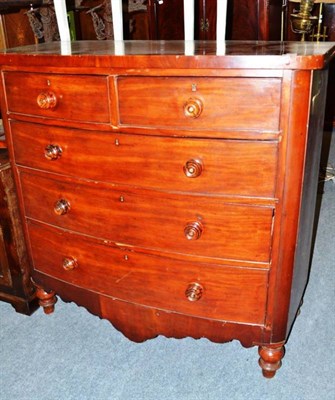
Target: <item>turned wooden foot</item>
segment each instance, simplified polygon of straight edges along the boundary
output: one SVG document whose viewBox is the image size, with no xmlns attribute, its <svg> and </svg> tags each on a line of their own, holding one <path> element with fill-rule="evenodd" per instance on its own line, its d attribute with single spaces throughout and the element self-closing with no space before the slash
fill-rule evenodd
<svg viewBox="0 0 335 400">
<path fill-rule="evenodd" d="M 43 309 L 45 314 L 51 314 L 54 310 L 54 304 L 56 303 L 57 299 L 54 291 L 48 291 L 50 292 L 45 291 L 42 287 L 36 285 L 36 295 L 39 301 L 39 305 L 44 308 Z"/>
<path fill-rule="evenodd" d="M 259 364 L 262 369 L 263 376 L 267 378 L 273 378 L 276 372 L 281 366 L 282 363 L 281 360 L 284 356 L 285 350 L 283 345 L 278 346 L 278 345 L 274 346 L 268 345 L 270 346 L 260 346 L 258 351 L 260 356 L 259 360 Z"/>
</svg>

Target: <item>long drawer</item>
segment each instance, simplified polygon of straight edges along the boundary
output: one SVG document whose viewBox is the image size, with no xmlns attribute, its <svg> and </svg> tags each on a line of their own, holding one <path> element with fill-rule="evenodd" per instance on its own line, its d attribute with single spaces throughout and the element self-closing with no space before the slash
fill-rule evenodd
<svg viewBox="0 0 335 400">
<path fill-rule="evenodd" d="M 267 271 L 200 264 L 192 264 L 171 259 L 115 249 L 78 235 L 29 221 L 28 224 L 34 267 L 37 270 L 61 280 L 83 288 L 128 301 L 190 315 L 229 321 L 263 324 L 265 315 Z"/>
<path fill-rule="evenodd" d="M 224 129 L 247 130 L 261 130 L 278 131 L 281 95 L 281 78 L 195 78 L 183 77 L 120 77 L 117 81 L 119 104 L 119 116 L 121 125 L 145 127 L 179 128 L 197 130 L 220 130 Z"/>
<path fill-rule="evenodd" d="M 156 191 L 135 189 L 96 182 L 88 182 L 46 174 L 21 170 L 21 183 L 23 192 L 26 217 L 86 234 L 107 239 L 116 242 L 142 247 L 207 257 L 266 262 L 270 261 L 271 232 L 273 213 L 273 207 L 239 204 L 229 204 L 220 197 L 185 194 L 181 195 Z"/>
<path fill-rule="evenodd" d="M 11 112 L 29 115 L 68 120 L 103 123 L 110 122 L 109 111 L 108 90 L 107 77 L 99 76 L 46 74 L 15 72 L 5 72 L 4 79 L 6 90 L 8 111 Z"/>
<path fill-rule="evenodd" d="M 164 190 L 274 197 L 277 157 L 277 143 L 264 141 L 220 140 L 175 138 L 121 134 L 111 134 L 53 127 L 13 121 L 11 125 L 16 162 L 21 165 L 67 175 L 108 182 L 164 189 Z"/>
</svg>

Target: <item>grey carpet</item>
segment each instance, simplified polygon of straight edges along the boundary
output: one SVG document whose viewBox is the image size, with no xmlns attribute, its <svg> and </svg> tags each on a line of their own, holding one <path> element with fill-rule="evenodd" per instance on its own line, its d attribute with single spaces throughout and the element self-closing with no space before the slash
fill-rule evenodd
<svg viewBox="0 0 335 400">
<path fill-rule="evenodd" d="M 205 339 L 195 340 L 189 338 L 181 340 L 169 339 L 162 337 L 139 344 L 131 343 L 109 323 L 94 316 L 72 303 L 57 302 L 55 314 L 46 317 L 40 309 L 30 317 L 17 314 L 11 306 L 0 302 L 0 400 L 7 400 L 164 400 L 199 400 L 244 399 L 307 400 L 333 400 L 335 396 L 334 372 L 335 368 L 334 334 L 335 330 L 334 304 L 335 230 L 335 184 L 329 181 L 325 186 L 323 195 L 310 281 L 306 292 L 302 311 L 296 322 L 287 345 L 282 367 L 272 381 L 264 379 L 257 364 L 257 348 L 245 349 L 236 341 L 220 345 L 212 343 Z M 330 159 L 335 165 L 335 146 L 333 133 Z"/>
</svg>

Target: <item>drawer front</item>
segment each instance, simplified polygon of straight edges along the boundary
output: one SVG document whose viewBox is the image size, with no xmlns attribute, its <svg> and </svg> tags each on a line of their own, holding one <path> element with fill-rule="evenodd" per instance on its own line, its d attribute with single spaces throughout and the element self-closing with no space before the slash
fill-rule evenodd
<svg viewBox="0 0 335 400">
<path fill-rule="evenodd" d="M 63 231 L 29 222 L 28 224 L 33 258 L 34 268 L 39 271 L 80 287 L 128 301 L 196 316 L 224 320 L 260 324 L 264 324 L 266 297 L 267 271 L 228 267 L 224 266 L 209 266 L 205 264 L 189 263 L 157 256 L 136 253 L 108 247 L 76 234 L 67 233 Z M 64 260 L 67 271 L 63 268 Z"/>
<path fill-rule="evenodd" d="M 107 77 L 93 76 L 67 75 L 41 74 L 14 72 L 6 72 L 4 75 L 7 97 L 8 111 L 22 114 L 52 118 L 74 120 L 88 122 L 109 123 L 109 107 Z"/>
<path fill-rule="evenodd" d="M 119 112 L 121 125 L 152 127 L 163 127 L 180 128 L 196 130 L 219 130 L 223 129 L 244 130 L 262 130 L 277 131 L 279 127 L 279 120 L 281 89 L 281 80 L 277 78 L 189 78 L 123 77 L 118 79 Z"/>
<path fill-rule="evenodd" d="M 59 128 L 12 121 L 11 125 L 16 162 L 18 164 L 62 174 L 109 182 L 178 191 L 231 194 L 273 197 L 275 188 L 277 153 L 277 143 L 261 141 L 187 139 L 183 138 L 151 137 L 135 135 L 101 133 L 97 132 L 88 133 L 84 131 Z M 49 156 L 53 149 L 62 149 L 53 159 L 47 159 L 45 155 Z"/>
<path fill-rule="evenodd" d="M 117 242 L 141 247 L 208 257 L 268 262 L 270 258 L 271 231 L 273 211 L 270 207 L 223 203 L 222 198 L 213 196 L 209 197 L 194 195 L 181 195 L 145 190 L 138 190 L 95 182 L 85 182 L 62 178 L 51 179 L 46 175 L 21 172 L 21 181 L 24 197 L 26 217 L 38 220 L 79 232 Z M 57 210 L 67 209 L 63 215 L 56 215 L 54 209 L 57 201 Z"/>
</svg>

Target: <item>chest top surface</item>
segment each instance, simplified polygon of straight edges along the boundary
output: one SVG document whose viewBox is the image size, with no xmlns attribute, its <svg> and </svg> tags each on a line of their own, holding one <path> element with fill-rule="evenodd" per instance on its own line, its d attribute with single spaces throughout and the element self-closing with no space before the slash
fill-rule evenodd
<svg viewBox="0 0 335 400">
<path fill-rule="evenodd" d="M 241 41 L 229 41 L 221 43 L 214 41 L 124 41 L 120 42 L 108 41 L 78 41 L 76 42 L 57 42 L 45 43 L 3 50 L 0 54 L 0 63 L 8 65 L 15 64 L 28 64 L 32 66 L 50 65 L 56 57 L 58 66 L 63 67 L 79 66 L 86 67 L 144 68 L 149 66 L 153 68 L 239 68 L 312 69 L 323 69 L 335 53 L 335 43 L 287 42 Z"/>
</svg>

